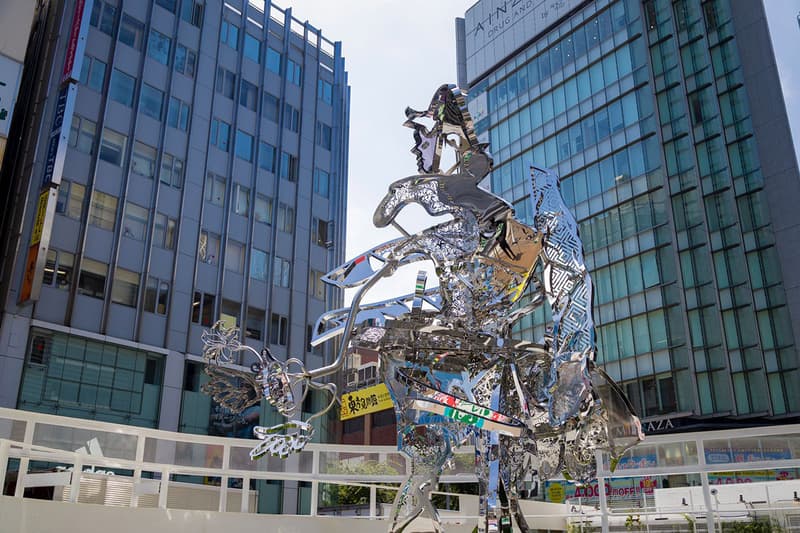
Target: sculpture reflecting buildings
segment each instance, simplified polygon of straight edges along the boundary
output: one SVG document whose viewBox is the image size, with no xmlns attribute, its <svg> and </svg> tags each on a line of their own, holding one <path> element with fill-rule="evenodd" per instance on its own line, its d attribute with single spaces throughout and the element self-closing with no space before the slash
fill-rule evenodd
<svg viewBox="0 0 800 533">
<path fill-rule="evenodd" d="M 438 88 L 425 111 L 406 110 L 407 126 L 413 129 L 419 174 L 395 181 L 373 215 L 376 227 L 394 225 L 403 236 L 371 250 L 325 275 L 324 281 L 340 288 L 359 288 L 351 307 L 325 313 L 317 323 L 314 344 L 341 336 L 338 358 L 328 367 L 308 370 L 297 360 L 282 361 L 239 344 L 236 333 L 219 324 L 204 337 L 210 382 L 205 389 L 230 410 L 239 411 L 264 397 L 290 419 L 287 424 L 254 430 L 262 441 L 250 454 L 255 459 L 269 450 L 280 456 L 303 447 L 308 438 L 309 422 L 297 419 L 299 406 L 310 389 L 324 389 L 335 397 L 335 386 L 317 380 L 341 369 L 349 348 L 367 348 L 379 351 L 382 373 L 393 398 L 398 422 L 398 448 L 412 459 L 411 473 L 398 491 L 390 519 L 390 531 L 401 531 L 422 514 L 442 529 L 429 496 L 454 449 L 469 440 L 476 444 L 476 465 L 481 497 L 478 531 L 492 531 L 513 518 L 524 532 L 529 528 L 517 504 L 518 490 L 530 472 L 546 478 L 563 471 L 574 479 L 586 481 L 594 477 L 597 450 L 607 450 L 615 458 L 642 438 L 640 423 L 620 390 L 595 363 L 591 278 L 585 268 L 576 224 L 561 198 L 556 174 L 531 166 L 530 192 L 533 226 L 520 223 L 510 205 L 477 185 L 493 168 L 487 145 L 478 141 L 462 92 L 453 85 Z M 421 271 L 413 294 L 362 306 L 362 297 L 378 280 L 392 275 L 399 267 L 428 259 L 434 263 L 440 286 L 426 290 L 426 274 Z M 537 344 L 510 337 L 512 324 L 546 301 L 553 311 L 553 331 Z M 453 218 L 412 235 L 397 224 L 394 217 L 410 203 L 420 204 L 430 216 L 448 215 Z M 233 352 L 248 349 L 260 358 L 251 377 L 225 367 Z M 456 162 L 449 170 L 440 169 L 442 151 L 453 150 Z M 529 287 L 538 295 L 523 306 L 516 305 Z M 508 496 L 508 505 L 501 504 L 501 492 Z"/>
<path fill-rule="evenodd" d="M 800 180 L 762 1 L 682 0 L 673 2 L 617 0 L 538 2 L 480 0 L 457 22 L 459 85 L 464 88 L 479 141 L 491 143 L 495 166 L 487 188 L 513 204 L 521 221 L 533 222 L 526 185 L 530 160 L 553 169 L 560 176 L 563 199 L 576 218 L 593 284 L 599 365 L 620 384 L 641 416 L 646 432 L 724 428 L 797 421 L 800 411 L 798 340 L 800 335 L 800 272 L 796 254 L 800 223 Z M 542 337 L 551 319 L 545 306 L 518 322 L 513 336 L 527 340 Z"/>
</svg>

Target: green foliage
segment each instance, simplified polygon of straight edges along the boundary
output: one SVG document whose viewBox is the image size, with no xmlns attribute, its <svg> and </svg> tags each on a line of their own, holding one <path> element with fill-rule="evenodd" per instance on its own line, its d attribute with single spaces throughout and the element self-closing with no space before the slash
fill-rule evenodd
<svg viewBox="0 0 800 533">
<path fill-rule="evenodd" d="M 768 519 L 760 519 L 756 518 L 748 522 L 730 522 L 722 524 L 722 531 L 732 533 L 781 533 L 784 531 L 777 521 Z"/>
<path fill-rule="evenodd" d="M 628 531 L 636 531 L 640 530 L 642 525 L 640 515 L 627 515 L 625 523 L 625 526 Z"/>
<path fill-rule="evenodd" d="M 456 494 L 478 495 L 478 483 L 457 483 L 449 484 L 441 482 L 436 490 L 440 492 L 444 492 Z M 437 509 L 459 510 L 459 502 L 458 498 L 450 498 L 449 503 L 446 495 L 438 494 L 432 494 L 431 501 Z"/>
<path fill-rule="evenodd" d="M 321 499 L 321 506 L 354 505 L 368 505 L 370 500 L 370 487 L 348 485 L 326 484 L 323 488 L 323 493 Z M 328 473 L 333 474 L 362 475 L 366 476 L 375 475 L 398 475 L 399 473 L 396 469 L 389 465 L 375 461 L 367 461 L 355 464 L 343 462 L 328 467 Z M 396 491 L 387 489 L 377 488 L 377 503 L 393 503 Z"/>
</svg>

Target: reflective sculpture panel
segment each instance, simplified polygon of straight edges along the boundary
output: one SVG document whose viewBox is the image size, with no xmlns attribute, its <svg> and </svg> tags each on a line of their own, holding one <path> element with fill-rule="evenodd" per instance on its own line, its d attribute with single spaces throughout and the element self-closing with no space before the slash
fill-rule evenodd
<svg viewBox="0 0 800 533">
<path fill-rule="evenodd" d="M 401 532 L 420 515 L 430 518 L 438 532 L 442 528 L 429 496 L 457 446 L 474 442 L 480 498 L 479 531 L 490 531 L 512 522 L 522 531 L 530 529 L 518 507 L 519 490 L 533 474 L 545 479 L 560 473 L 579 482 L 594 478 L 596 451 L 608 451 L 613 459 L 643 438 L 639 421 L 621 390 L 594 362 L 596 351 L 591 278 L 586 269 L 577 225 L 560 194 L 558 177 L 547 168 L 530 167 L 528 223 L 518 219 L 511 204 L 478 186 L 493 169 L 487 144 L 478 142 L 462 91 L 445 84 L 437 89 L 427 109 L 407 109 L 405 126 L 412 128 L 418 173 L 393 182 L 374 212 L 373 223 L 378 227 L 394 226 L 403 236 L 367 251 L 328 273 L 322 281 L 340 288 L 358 288 L 350 307 L 325 313 L 317 322 L 312 345 L 338 338 L 339 349 L 332 365 L 307 370 L 298 359 L 281 360 L 238 343 L 238 333 L 219 324 L 205 336 L 207 371 L 212 378 L 205 388 L 216 400 L 235 412 L 266 397 L 289 421 L 271 428 L 256 427 L 255 436 L 262 440 L 250 455 L 255 458 L 268 453 L 284 456 L 303 447 L 314 431 L 308 420 L 301 420 L 299 406 L 311 388 L 328 392 L 331 402 L 315 418 L 334 406 L 337 388 L 323 379 L 341 369 L 349 352 L 363 347 L 379 352 L 381 374 L 391 394 L 397 419 L 398 448 L 413 460 L 411 473 L 398 491 L 390 518 L 390 531 Z M 425 271 L 421 271 L 410 293 L 380 303 L 362 304 L 363 298 L 379 280 L 392 276 L 399 268 L 425 259 L 433 262 L 439 286 L 428 288 Z M 550 306 L 553 325 L 544 339 L 528 340 L 513 338 L 512 325 L 540 305 Z M 410 204 L 419 204 L 430 216 L 448 215 L 448 220 L 410 235 L 395 219 Z M 249 349 L 258 359 L 250 374 L 228 368 L 233 352 Z M 445 170 L 440 167 L 444 151 L 451 151 L 456 164 Z"/>
</svg>

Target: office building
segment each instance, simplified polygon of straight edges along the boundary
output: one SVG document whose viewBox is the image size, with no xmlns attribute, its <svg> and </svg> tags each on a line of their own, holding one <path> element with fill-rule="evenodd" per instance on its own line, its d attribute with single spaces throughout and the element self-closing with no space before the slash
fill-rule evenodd
<svg viewBox="0 0 800 533">
<path fill-rule="evenodd" d="M 293 17 L 291 9 L 247 0 L 157 0 L 141 2 L 67 0 L 46 2 L 48 35 L 40 50 L 39 72 L 22 74 L 35 78 L 22 144 L 15 149 L 18 227 L 8 235 L 10 252 L 4 264 L 0 345 L 0 406 L 179 431 L 244 437 L 256 421 L 268 426 L 279 418 L 267 403 L 238 419 L 215 407 L 199 389 L 203 381 L 201 333 L 219 319 L 240 326 L 242 341 L 259 350 L 266 344 L 277 358 L 298 357 L 309 367 L 321 366 L 331 354 L 309 346 L 310 329 L 322 311 L 342 305 L 342 294 L 321 284 L 318 276 L 343 261 L 348 141 L 349 87 L 340 43 L 327 40 L 320 30 Z M 310 412 L 325 399 L 310 396 L 303 409 Z M 66 156 L 50 161 L 50 142 Z M 74 46 L 86 37 L 82 64 Z M 327 439 L 325 422 L 316 437 Z M 252 360 L 239 360 L 248 371 Z"/>
<path fill-rule="evenodd" d="M 560 174 L 562 194 L 579 223 L 587 264 L 593 278 L 599 364 L 623 387 L 641 415 L 647 432 L 773 423 L 797 419 L 800 409 L 797 341 L 800 335 L 800 181 L 762 3 L 748 0 L 591 0 L 530 1 L 480 0 L 456 24 L 459 84 L 469 89 L 468 101 L 480 138 L 491 144 L 495 165 L 488 187 L 514 203 L 519 216 L 531 222 L 531 207 L 525 192 L 531 164 L 550 167 Z M 546 305 L 520 323 L 516 334 L 533 340 L 542 338 L 550 315 Z"/>
</svg>

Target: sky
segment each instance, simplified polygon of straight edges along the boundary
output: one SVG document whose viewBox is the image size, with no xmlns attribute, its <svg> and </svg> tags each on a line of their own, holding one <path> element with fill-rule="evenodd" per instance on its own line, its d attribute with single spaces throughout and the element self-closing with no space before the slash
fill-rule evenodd
<svg viewBox="0 0 800 533">
<path fill-rule="evenodd" d="M 456 83 L 455 18 L 461 17 L 476 0 L 286 0 L 280 7 L 292 6 L 294 17 L 321 29 L 325 37 L 332 41 L 341 41 L 351 88 L 349 178 L 346 258 L 353 258 L 372 247 L 400 235 L 392 228 L 376 229 L 372 224 L 373 211 L 392 181 L 417 173 L 414 156 L 409 151 L 412 144 L 411 130 L 402 126 L 406 105 L 420 110 L 427 106 L 435 89 L 443 83 Z M 784 95 L 792 124 L 796 150 L 800 154 L 800 55 L 796 51 L 800 42 L 797 16 L 800 11 L 800 0 L 765 0 L 772 39 L 776 52 Z M 414 264 L 375 288 L 364 301 L 374 301 L 412 292 L 417 271 L 423 264 Z M 397 220 L 409 231 L 416 231 L 434 223 L 419 206 L 408 206 Z M 437 284 L 429 264 L 428 286 Z"/>
<path fill-rule="evenodd" d="M 781 85 L 789 117 L 796 154 L 800 157 L 800 56 L 797 52 L 800 41 L 800 22 L 797 18 L 800 14 L 800 0 L 765 0 L 765 4 L 769 28 L 781 81 Z"/>
<path fill-rule="evenodd" d="M 417 173 L 415 156 L 410 152 L 413 142 L 411 129 L 402 126 L 405 108 L 425 109 L 437 87 L 445 83 L 456 83 L 455 18 L 461 16 L 476 0 L 286 0 L 275 4 L 283 7 L 291 5 L 293 16 L 322 30 L 323 36 L 332 41 L 341 41 L 351 88 L 350 141 L 346 258 L 353 258 L 373 247 L 401 235 L 392 228 L 376 229 L 372 223 L 373 212 L 392 182 Z M 417 272 L 426 263 L 407 266 L 390 279 L 382 282 L 365 296 L 365 301 L 377 301 L 413 292 Z M 415 232 L 436 222 L 417 206 L 408 206 L 397 220 L 409 231 Z M 429 287 L 437 284 L 431 265 L 427 264 Z"/>
</svg>

